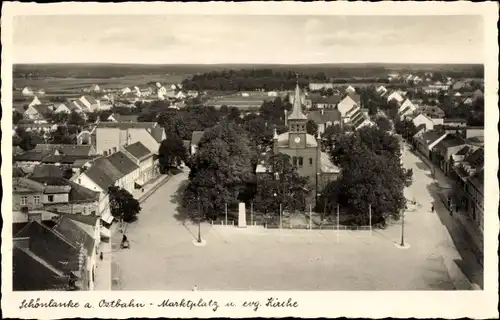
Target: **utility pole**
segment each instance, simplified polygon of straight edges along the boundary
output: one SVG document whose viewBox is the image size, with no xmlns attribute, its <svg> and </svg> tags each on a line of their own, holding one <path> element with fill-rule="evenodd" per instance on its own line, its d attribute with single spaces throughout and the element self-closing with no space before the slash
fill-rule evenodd
<svg viewBox="0 0 500 320">
<path fill-rule="evenodd" d="M 337 220 L 336 218 L 337 222 L 337 244 L 339 241 L 339 206 L 337 203 Z"/>
<path fill-rule="evenodd" d="M 201 208 L 200 199 L 199 197 L 197 198 L 198 202 L 198 237 L 197 242 L 200 243 L 202 242 L 201 235 Z"/>
<path fill-rule="evenodd" d="M 225 223 L 227 227 L 228 221 L 228 212 L 227 201 L 225 204 Z"/>
<path fill-rule="evenodd" d="M 402 214 L 402 221 L 401 238 L 401 247 L 404 247 L 405 246 L 404 239 L 404 215 L 405 213 L 403 209 Z"/>
</svg>

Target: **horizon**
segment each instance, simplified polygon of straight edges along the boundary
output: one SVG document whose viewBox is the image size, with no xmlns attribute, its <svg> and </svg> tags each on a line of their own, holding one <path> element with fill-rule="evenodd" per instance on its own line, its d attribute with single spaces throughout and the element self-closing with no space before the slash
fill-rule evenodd
<svg viewBox="0 0 500 320">
<path fill-rule="evenodd" d="M 14 17 L 13 55 L 15 64 L 71 64 L 76 63 L 162 65 L 191 65 L 254 64 L 273 65 L 346 64 L 484 64 L 484 22 L 481 16 L 474 15 L 376 16 L 341 15 L 335 16 L 301 15 L 158 15 L 43 15 L 39 16 L 18 16 Z M 50 38 L 38 36 L 41 34 L 51 34 Z"/>
</svg>

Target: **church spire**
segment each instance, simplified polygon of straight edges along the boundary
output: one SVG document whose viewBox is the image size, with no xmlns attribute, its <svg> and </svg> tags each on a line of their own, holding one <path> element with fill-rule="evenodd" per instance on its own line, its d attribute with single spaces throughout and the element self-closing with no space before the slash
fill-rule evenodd
<svg viewBox="0 0 500 320">
<path fill-rule="evenodd" d="M 292 112 L 288 118 L 288 120 L 306 120 L 307 118 L 302 112 L 301 95 L 300 86 L 299 88 L 298 79 L 298 73 L 297 75 L 297 79 L 294 97 L 293 106 Z"/>
</svg>

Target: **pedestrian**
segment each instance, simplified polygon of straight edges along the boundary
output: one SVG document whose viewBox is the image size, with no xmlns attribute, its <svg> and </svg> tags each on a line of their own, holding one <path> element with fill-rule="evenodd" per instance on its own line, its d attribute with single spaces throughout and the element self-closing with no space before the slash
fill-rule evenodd
<svg viewBox="0 0 500 320">
<path fill-rule="evenodd" d="M 434 205 L 432 205 L 431 208 L 431 212 L 434 212 Z"/>
<path fill-rule="evenodd" d="M 194 291 L 198 291 L 198 289 L 197 285 L 194 285 L 193 289 L 191 290 Z"/>
<path fill-rule="evenodd" d="M 100 260 L 103 260 L 103 252 L 100 252 Z"/>
</svg>

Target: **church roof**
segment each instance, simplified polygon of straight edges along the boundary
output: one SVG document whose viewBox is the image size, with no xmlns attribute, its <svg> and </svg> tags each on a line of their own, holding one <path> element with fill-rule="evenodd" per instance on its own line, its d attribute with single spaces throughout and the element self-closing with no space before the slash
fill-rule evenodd
<svg viewBox="0 0 500 320">
<path fill-rule="evenodd" d="M 294 99 L 293 108 L 291 113 L 288 118 L 288 120 L 307 120 L 307 118 L 302 112 L 301 98 L 301 94 L 300 89 L 298 83 L 297 83 L 295 91 L 295 95 Z"/>
<path fill-rule="evenodd" d="M 289 140 L 289 134 L 290 133 L 286 132 L 279 135 L 278 136 L 278 146 L 282 147 L 283 146 L 288 146 Z M 306 146 L 309 147 L 317 147 L 318 145 L 316 139 L 313 135 L 307 134 L 306 135 Z"/>
</svg>

